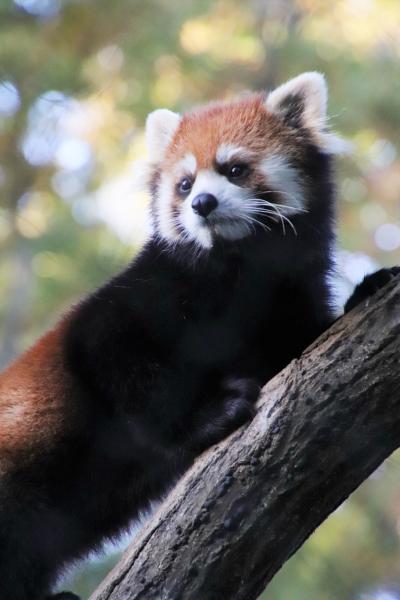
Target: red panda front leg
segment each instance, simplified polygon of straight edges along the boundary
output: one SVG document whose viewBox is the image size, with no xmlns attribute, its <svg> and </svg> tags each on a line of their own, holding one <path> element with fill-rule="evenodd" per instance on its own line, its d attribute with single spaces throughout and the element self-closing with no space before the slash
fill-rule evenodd
<svg viewBox="0 0 400 600">
<path fill-rule="evenodd" d="M 195 416 L 193 425 L 190 429 L 191 444 L 196 453 L 204 450 L 223 439 L 255 416 L 256 411 L 255 406 L 261 387 L 255 379 L 227 377 L 222 380 L 220 389 L 215 397 L 205 404 Z"/>
<path fill-rule="evenodd" d="M 50 506 L 43 513 L 43 509 L 31 508 L 35 502 L 35 496 L 30 497 L 25 495 L 29 507 L 21 511 L 18 507 L 18 500 L 14 509 L 11 505 L 8 510 L 3 510 L 0 515 L 0 598 L 6 600 L 79 600 L 78 596 L 65 592 L 53 595 L 50 592 L 55 582 L 55 578 L 63 563 L 63 550 L 64 540 L 68 532 L 68 521 L 61 516 L 54 519 L 54 510 Z M 19 487 L 18 492 L 24 493 L 23 489 Z"/>
<path fill-rule="evenodd" d="M 1 597 L 10 600 L 45 600 L 50 585 L 49 576 L 49 569 L 44 565 L 40 565 L 33 553 L 28 553 L 22 531 L 19 538 L 18 529 L 13 535 L 13 539 L 9 539 L 5 542 L 1 539 L 2 548 L 0 552 L 0 569 Z"/>
<path fill-rule="evenodd" d="M 78 596 L 69 592 L 64 592 L 53 594 L 49 593 L 54 583 L 54 578 L 63 562 L 59 555 L 62 548 L 65 529 L 61 527 L 62 532 L 54 531 L 54 552 L 51 554 L 42 550 L 43 538 L 42 521 L 44 517 L 33 512 L 27 519 L 25 515 L 17 514 L 7 518 L 4 513 L 0 520 L 0 598 L 6 600 L 79 600 Z"/>
<path fill-rule="evenodd" d="M 396 266 L 389 268 L 383 268 L 375 272 L 364 277 L 363 281 L 356 286 L 352 294 L 347 301 L 344 308 L 346 314 L 347 313 L 360 303 L 373 295 L 395 277 L 400 274 L 400 266 Z"/>
</svg>

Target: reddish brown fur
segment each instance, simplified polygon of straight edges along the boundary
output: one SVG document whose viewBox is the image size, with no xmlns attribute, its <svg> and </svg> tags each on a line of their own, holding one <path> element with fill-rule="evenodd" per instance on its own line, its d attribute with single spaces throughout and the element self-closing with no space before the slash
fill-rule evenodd
<svg viewBox="0 0 400 600">
<path fill-rule="evenodd" d="M 213 163 L 218 147 L 222 144 L 232 144 L 245 147 L 256 154 L 275 153 L 285 154 L 296 152 L 296 136 L 274 115 L 268 112 L 264 105 L 266 97 L 262 94 L 254 94 L 230 103 L 222 102 L 213 104 L 184 115 L 166 154 L 164 167 L 167 172 L 174 164 L 188 153 L 192 153 L 196 159 L 198 169 L 209 169 L 213 167 Z"/>
<path fill-rule="evenodd" d="M 56 437 L 63 433 L 69 418 L 66 400 L 70 397 L 71 383 L 67 379 L 61 344 L 66 323 L 65 319 L 62 323 L 49 332 L 0 375 L 0 473 L 14 464 L 21 466 L 22 462 L 33 460 L 37 452 L 51 451 Z"/>
</svg>

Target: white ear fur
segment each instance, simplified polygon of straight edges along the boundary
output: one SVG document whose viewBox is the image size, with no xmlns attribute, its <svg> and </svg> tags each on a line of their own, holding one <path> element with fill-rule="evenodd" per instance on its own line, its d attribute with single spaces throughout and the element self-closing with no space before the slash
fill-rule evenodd
<svg viewBox="0 0 400 600">
<path fill-rule="evenodd" d="M 145 137 L 150 159 L 153 162 L 158 162 L 162 160 L 165 154 L 166 149 L 178 127 L 181 118 L 180 115 L 167 109 L 158 109 L 149 114 L 146 121 Z"/>
<path fill-rule="evenodd" d="M 296 109 L 295 104 L 297 100 L 298 107 L 297 110 L 300 110 L 306 125 L 319 128 L 324 125 L 324 121 L 326 117 L 327 99 L 327 89 L 324 77 L 322 74 L 315 72 L 307 72 L 296 77 L 281 85 L 269 94 L 266 101 L 266 106 L 269 111 L 281 116 L 285 118 L 292 108 L 291 104 L 293 101 L 293 109 Z"/>
<path fill-rule="evenodd" d="M 294 127 L 304 126 L 311 130 L 315 135 L 321 150 L 329 154 L 341 154 L 350 152 L 350 145 L 344 140 L 327 130 L 327 87 L 324 76 L 317 72 L 306 72 L 286 82 L 271 92 L 267 97 L 265 104 L 267 110 L 277 115 Z"/>
</svg>

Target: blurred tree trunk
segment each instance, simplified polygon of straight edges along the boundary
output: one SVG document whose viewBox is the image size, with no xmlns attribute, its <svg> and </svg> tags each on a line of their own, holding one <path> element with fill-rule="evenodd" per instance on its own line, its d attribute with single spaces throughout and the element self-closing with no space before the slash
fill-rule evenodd
<svg viewBox="0 0 400 600">
<path fill-rule="evenodd" d="M 259 403 L 258 413 L 253 422 L 201 456 L 179 483 L 155 516 L 139 534 L 121 561 L 92 596 L 90 600 L 255 600 L 282 565 L 301 545 L 320 523 L 356 489 L 400 443 L 400 279 L 380 291 L 375 297 L 340 320 L 296 360 L 264 387 Z"/>
</svg>

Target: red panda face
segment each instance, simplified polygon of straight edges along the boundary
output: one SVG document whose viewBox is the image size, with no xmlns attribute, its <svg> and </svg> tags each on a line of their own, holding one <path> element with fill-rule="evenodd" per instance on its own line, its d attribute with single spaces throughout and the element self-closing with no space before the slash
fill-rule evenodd
<svg viewBox="0 0 400 600">
<path fill-rule="evenodd" d="M 305 140 L 312 141 L 323 152 L 337 152 L 337 138 L 323 129 L 327 93 L 322 75 L 312 73 L 302 75 L 277 89 L 268 96 L 256 94 L 228 103 L 216 103 L 181 116 L 166 110 L 156 111 L 149 116 L 147 127 L 147 139 L 157 178 L 153 193 L 153 212 L 157 230 L 162 237 L 175 242 L 191 240 L 204 248 L 210 248 L 216 238 L 235 240 L 251 235 L 257 227 L 267 231 L 272 222 L 290 223 L 291 216 L 307 210 L 307 178 L 296 165 L 301 164 L 301 158 L 307 147 Z"/>
</svg>

